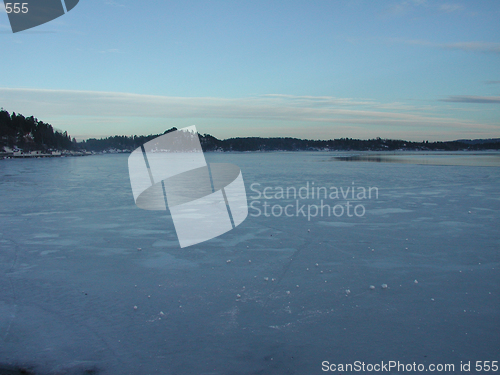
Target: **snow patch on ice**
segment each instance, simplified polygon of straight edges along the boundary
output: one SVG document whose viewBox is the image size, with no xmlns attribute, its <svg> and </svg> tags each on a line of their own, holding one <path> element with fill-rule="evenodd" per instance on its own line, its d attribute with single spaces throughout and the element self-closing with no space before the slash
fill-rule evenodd
<svg viewBox="0 0 500 375">
<path fill-rule="evenodd" d="M 37 233 L 32 236 L 35 238 L 55 238 L 59 237 L 59 234 L 43 233 Z"/>
<path fill-rule="evenodd" d="M 402 213 L 406 213 L 413 212 L 413 210 L 409 210 L 398 208 L 387 208 L 385 209 L 367 209 L 367 214 L 380 215 L 393 214 Z"/>
<path fill-rule="evenodd" d="M 341 222 L 331 221 L 333 222 L 325 221 L 319 221 L 318 224 L 327 226 L 336 227 L 351 227 L 356 225 L 356 223 Z"/>
<path fill-rule="evenodd" d="M 43 250 L 45 251 L 41 251 L 40 254 L 42 256 L 49 255 L 47 254 L 56 253 L 60 251 L 58 250 Z"/>
</svg>

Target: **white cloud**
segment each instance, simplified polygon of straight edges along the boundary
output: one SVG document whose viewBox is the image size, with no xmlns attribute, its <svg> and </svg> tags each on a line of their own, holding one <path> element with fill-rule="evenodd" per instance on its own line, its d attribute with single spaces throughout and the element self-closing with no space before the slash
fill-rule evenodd
<svg viewBox="0 0 500 375">
<path fill-rule="evenodd" d="M 422 40 L 408 40 L 403 42 L 407 44 L 426 46 L 443 49 L 454 50 L 460 50 L 470 52 L 479 52 L 500 53 L 500 43 L 494 42 L 488 42 L 478 41 L 466 42 L 444 43 L 438 43 Z"/>
<path fill-rule="evenodd" d="M 421 7 L 427 7 L 428 5 L 426 0 L 403 0 L 401 1 L 394 2 L 387 6 L 385 13 L 386 15 L 400 16 L 405 15 Z"/>
<path fill-rule="evenodd" d="M 296 105 L 325 106 L 324 105 L 350 106 L 359 105 L 372 105 L 376 103 L 372 100 L 367 99 L 355 100 L 351 98 L 340 98 L 328 96 L 300 96 L 284 94 L 266 94 L 259 97 L 263 98 L 267 98 L 277 100 L 287 100 Z"/>
<path fill-rule="evenodd" d="M 451 13 L 451 12 L 460 11 L 464 10 L 465 8 L 463 5 L 459 4 L 452 4 L 446 3 L 448 4 L 444 4 L 440 5 L 439 9 L 444 12 Z"/>
<path fill-rule="evenodd" d="M 355 101 L 341 98 L 281 95 L 274 94 L 257 97 L 232 99 L 207 97 L 172 97 L 132 94 L 126 93 L 59 90 L 29 89 L 11 89 L 5 88 L 0 90 L 0 97 L 6 106 L 9 101 L 19 103 L 30 103 L 36 110 L 53 115 L 77 115 L 82 116 L 90 114 L 105 116 L 129 116 L 167 118 L 244 118 L 286 120 L 306 119 L 310 121 L 341 121 L 355 116 L 361 122 L 363 118 L 405 121 L 442 121 L 442 119 L 432 118 L 418 114 L 400 112 L 384 111 L 376 108 L 380 105 L 372 101 Z M 357 109 L 348 108 L 356 105 Z"/>
<path fill-rule="evenodd" d="M 450 97 L 440 100 L 445 102 L 466 103 L 470 103 L 493 104 L 500 104 L 500 96 L 450 96 Z"/>
<path fill-rule="evenodd" d="M 457 12 L 465 10 L 465 6 L 461 4 L 453 3 L 445 3 L 439 4 L 436 2 L 429 2 L 425 0 L 403 0 L 401 1 L 394 2 L 387 6 L 384 14 L 388 15 L 397 16 L 402 16 L 406 15 L 411 14 L 418 11 L 433 12 L 443 12 L 448 13 Z"/>
<path fill-rule="evenodd" d="M 443 44 L 439 45 L 440 48 L 449 49 L 456 49 L 465 51 L 482 52 L 487 52 L 500 53 L 500 43 L 488 42 L 459 42 L 457 43 L 453 43 Z"/>
</svg>

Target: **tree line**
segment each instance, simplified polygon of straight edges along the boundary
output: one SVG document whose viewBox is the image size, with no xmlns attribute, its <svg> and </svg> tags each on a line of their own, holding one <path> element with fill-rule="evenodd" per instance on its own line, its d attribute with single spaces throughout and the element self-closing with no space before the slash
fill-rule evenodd
<svg viewBox="0 0 500 375">
<path fill-rule="evenodd" d="M 209 134 L 199 135 L 201 146 L 204 151 L 313 151 L 317 150 L 358 151 L 385 151 L 408 150 L 449 151 L 472 150 L 500 150 L 500 139 L 480 140 L 473 141 L 469 140 L 438 142 L 431 142 L 427 141 L 417 142 L 377 138 L 366 140 L 347 138 L 328 140 L 310 140 L 286 137 L 263 138 L 259 137 L 240 137 L 221 140 Z M 132 151 L 138 147 L 163 134 L 144 136 L 115 136 L 99 139 L 92 139 L 79 143 L 80 147 L 88 151 L 101 151 L 113 149 Z M 162 134 L 178 129 L 174 127 Z"/>
<path fill-rule="evenodd" d="M 26 117 L 21 114 L 17 114 L 14 112 L 11 114 L 2 108 L 0 111 L 0 146 L 6 146 L 12 148 L 18 148 L 27 151 L 41 150 L 45 151 L 49 149 L 64 150 L 71 150 L 76 148 L 76 140 L 72 140 L 66 131 L 62 132 L 53 128 L 50 124 L 43 122 L 32 116 Z"/>
<path fill-rule="evenodd" d="M 441 150 L 448 151 L 471 150 L 500 150 L 500 139 L 465 140 L 441 142 L 416 142 L 378 138 L 365 140 L 349 138 L 343 138 L 328 140 L 312 140 L 284 137 L 263 138 L 259 137 L 240 137 L 221 140 L 209 134 L 199 135 L 201 146 L 204 151 L 305 151 L 322 150 L 355 151 L 384 151 L 407 150 Z M 54 130 L 52 126 L 31 116 L 27 118 L 20 114 L 14 113 L 10 114 L 2 108 L 0 112 L 0 146 L 17 147 L 26 151 L 54 149 L 61 150 L 82 150 L 100 152 L 114 149 L 119 150 L 132 151 L 147 142 L 157 137 L 178 129 L 174 127 L 161 134 L 122 136 L 117 135 L 99 139 L 93 138 L 80 142 L 70 138 L 66 131 Z"/>
</svg>

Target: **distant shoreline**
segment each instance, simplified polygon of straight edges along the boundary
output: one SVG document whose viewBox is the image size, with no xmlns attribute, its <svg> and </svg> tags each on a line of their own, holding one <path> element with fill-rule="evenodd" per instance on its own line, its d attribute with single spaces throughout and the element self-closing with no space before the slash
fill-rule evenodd
<svg viewBox="0 0 500 375">
<path fill-rule="evenodd" d="M 371 162 L 405 164 L 436 165 L 450 165 L 500 167 L 500 150 L 460 150 L 456 151 L 436 150 L 334 150 L 299 150 L 291 151 L 287 150 L 253 151 L 209 151 L 204 152 L 208 154 L 261 154 L 298 153 L 302 152 L 323 154 L 322 155 L 331 157 L 330 161 L 341 162 Z M 0 160 L 15 159 L 34 159 L 68 157 L 95 156 L 127 154 L 131 154 L 131 150 L 106 150 L 101 152 L 89 152 L 65 151 L 48 154 L 31 152 L 29 153 L 13 155 L 13 153 L 0 153 Z"/>
<path fill-rule="evenodd" d="M 327 140 L 313 140 L 284 137 L 263 138 L 259 137 L 252 137 L 232 138 L 221 140 L 216 138 L 209 134 L 198 134 L 203 151 L 216 151 L 220 152 L 237 151 L 243 152 L 248 151 L 411 151 L 457 151 L 468 150 L 472 151 L 487 150 L 500 150 L 500 138 L 490 139 L 460 140 L 440 142 L 442 141 L 431 142 L 427 141 L 416 142 L 401 140 L 379 138 L 364 140 L 348 138 L 343 138 Z M 90 151 L 126 150 L 131 151 L 154 139 L 177 129 L 173 127 L 162 134 L 143 136 L 115 136 L 98 139 L 91 138 L 76 144 L 80 149 Z"/>
<path fill-rule="evenodd" d="M 81 151 L 52 151 L 49 153 L 40 151 L 36 151 L 24 152 L 17 151 L 15 152 L 0 152 L 0 159 L 26 159 L 49 158 L 59 157 L 78 156 L 83 156 L 92 155 L 92 153 Z"/>
</svg>

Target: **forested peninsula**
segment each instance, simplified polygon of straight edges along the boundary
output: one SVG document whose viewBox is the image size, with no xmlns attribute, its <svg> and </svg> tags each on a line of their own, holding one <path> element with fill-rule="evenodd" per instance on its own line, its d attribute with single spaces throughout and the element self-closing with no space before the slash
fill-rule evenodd
<svg viewBox="0 0 500 375">
<path fill-rule="evenodd" d="M 78 142 L 65 131 L 54 129 L 52 125 L 39 120 L 33 116 L 27 117 L 14 112 L 11 114 L 2 108 L 0 112 L 0 155 L 4 157 L 80 155 L 86 155 L 96 153 L 107 153 L 130 152 L 147 142 L 161 135 L 178 129 L 173 127 L 161 134 L 141 135 L 117 135 L 99 139 L 93 138 Z M 312 140 L 287 137 L 273 137 L 269 138 L 255 137 L 240 137 L 221 140 L 209 134 L 199 134 L 200 141 L 204 151 L 216 151 L 220 152 L 235 151 L 378 151 L 416 150 L 425 151 L 500 150 L 500 138 L 490 139 L 462 140 L 439 142 L 424 141 L 420 142 L 378 138 L 365 140 L 349 138 L 343 138 L 327 140 Z"/>
</svg>

